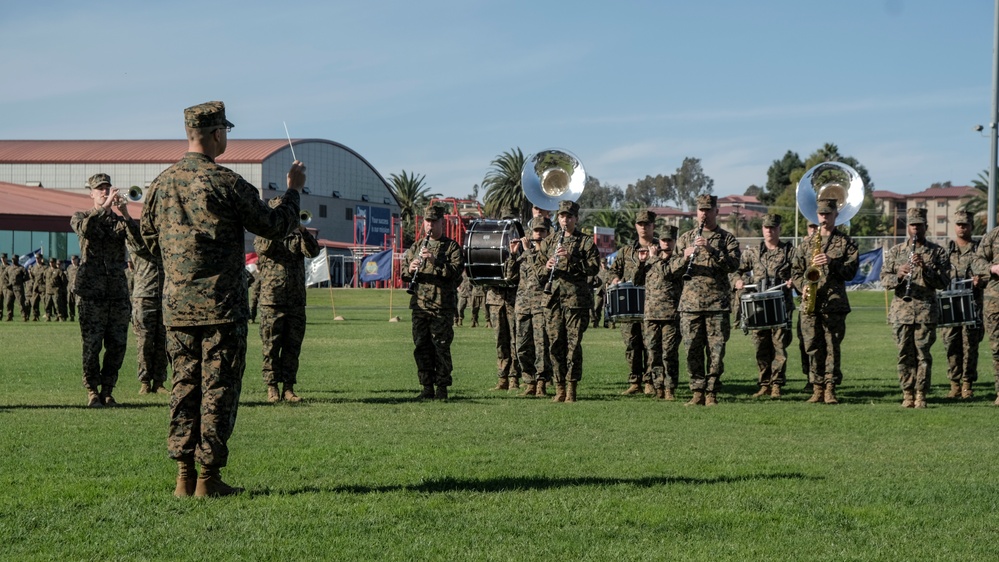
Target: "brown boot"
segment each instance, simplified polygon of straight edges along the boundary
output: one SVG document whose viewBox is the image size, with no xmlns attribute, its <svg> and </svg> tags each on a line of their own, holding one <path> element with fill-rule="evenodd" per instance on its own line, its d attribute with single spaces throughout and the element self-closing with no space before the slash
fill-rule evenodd
<svg viewBox="0 0 999 562">
<path fill-rule="evenodd" d="M 300 402 L 301 398 L 294 392 L 294 384 L 285 383 L 284 386 L 283 399 L 288 402 Z"/>
<path fill-rule="evenodd" d="M 640 385 L 636 383 L 632 383 L 626 390 L 622 392 L 622 395 L 631 395 L 639 393 L 641 389 Z"/>
<path fill-rule="evenodd" d="M 276 384 L 271 385 L 267 385 L 267 401 L 270 403 L 275 403 L 280 401 L 281 397 Z"/>
<path fill-rule="evenodd" d="M 705 397 L 705 406 L 715 406 L 718 404 L 716 396 L 716 393 L 712 392 L 708 392 Z"/>
<path fill-rule="evenodd" d="M 517 377 L 510 377 L 508 384 L 509 390 L 520 390 L 520 379 Z"/>
<path fill-rule="evenodd" d="M 692 397 L 690 401 L 684 404 L 687 406 L 705 405 L 705 396 L 704 392 L 699 390 L 695 390 Z"/>
<path fill-rule="evenodd" d="M 230 486 L 221 479 L 220 472 L 220 468 L 214 467 L 210 467 L 202 465 L 202 471 L 197 479 L 194 494 L 197 497 L 220 497 L 238 494 L 244 491 L 244 489 Z"/>
<path fill-rule="evenodd" d="M 566 402 L 566 386 L 564 383 L 560 383 L 556 382 L 556 392 L 551 402 Z M 999 401 L 996 402 L 999 404 Z"/>
<path fill-rule="evenodd" d="M 522 392 L 518 394 L 518 396 L 525 397 L 531 397 L 536 396 L 537 392 L 537 383 L 528 383 Z"/>
<path fill-rule="evenodd" d="M 113 388 L 102 389 L 100 397 L 105 407 L 116 407 L 119 405 L 116 401 L 112 395 Z"/>
<path fill-rule="evenodd" d="M 657 388 L 659 389 L 655 389 L 656 394 L 656 398 L 660 400 L 664 400 L 665 398 L 665 389 L 663 388 Z"/>
<path fill-rule="evenodd" d="M 835 383 L 827 383 L 825 386 L 824 399 L 824 403 L 833 405 L 839 403 L 835 394 Z"/>
<path fill-rule="evenodd" d="M 810 398 L 805 401 L 808 403 L 821 403 L 823 400 L 823 386 L 818 384 L 812 384 L 812 394 Z"/>
<path fill-rule="evenodd" d="M 771 387 L 767 385 L 761 385 L 757 392 L 752 395 L 753 398 L 759 398 L 770 394 L 771 390 Z"/>
<path fill-rule="evenodd" d="M 578 381 L 569 381 L 567 385 L 565 399 L 565 403 L 573 403 L 577 401 L 577 387 Z"/>
<path fill-rule="evenodd" d="M 973 398 L 973 392 L 972 383 L 969 381 L 963 381 L 961 387 L 961 399 L 969 399 Z"/>
<path fill-rule="evenodd" d="M 664 389 L 663 399 L 667 401 L 675 401 L 675 397 L 673 389 L 668 387 Z"/>
<path fill-rule="evenodd" d="M 540 380 L 537 385 L 537 389 L 536 396 L 541 397 L 547 397 L 547 381 L 543 380 Z"/>
<path fill-rule="evenodd" d="M 903 400 L 901 404 L 901 408 L 913 408 L 915 403 L 914 398 L 914 393 L 910 390 L 903 390 Z"/>
<path fill-rule="evenodd" d="M 193 496 L 196 490 L 198 475 L 193 460 L 178 460 L 178 471 L 174 496 L 179 497 L 186 497 Z"/>
<path fill-rule="evenodd" d="M 150 386 L 150 392 L 158 394 L 170 394 L 170 391 L 165 388 L 162 381 L 153 380 Z"/>
<path fill-rule="evenodd" d="M 656 395 L 656 390 L 653 385 L 652 383 L 645 383 L 644 388 L 644 394 L 648 396 Z"/>
<path fill-rule="evenodd" d="M 950 381 L 950 389 L 946 397 L 947 398 L 952 399 L 961 397 L 961 386 L 958 382 L 954 381 Z"/>
<path fill-rule="evenodd" d="M 772 385 L 770 391 L 771 389 L 770 395 L 772 399 L 777 399 L 781 398 L 781 387 L 778 385 Z"/>
<path fill-rule="evenodd" d="M 418 394 L 417 400 L 431 400 L 434 398 L 435 394 L 433 385 L 423 385 L 423 389 L 419 395 Z"/>
<path fill-rule="evenodd" d="M 92 390 L 88 390 L 88 407 L 95 408 L 100 408 L 104 406 L 103 402 L 98 394 Z"/>
<path fill-rule="evenodd" d="M 146 381 L 142 381 L 140 387 L 138 394 L 143 395 L 150 394 L 151 390 L 150 383 Z"/>
<path fill-rule="evenodd" d="M 439 385 L 434 395 L 434 399 L 439 400 L 445 401 L 449 399 L 448 391 L 448 387 Z"/>
<path fill-rule="evenodd" d="M 508 380 L 506 377 L 499 377 L 497 385 L 490 390 L 509 390 Z"/>
<path fill-rule="evenodd" d="M 914 408 L 919 409 L 926 409 L 927 405 L 924 391 L 917 391 L 915 397 Z"/>
</svg>

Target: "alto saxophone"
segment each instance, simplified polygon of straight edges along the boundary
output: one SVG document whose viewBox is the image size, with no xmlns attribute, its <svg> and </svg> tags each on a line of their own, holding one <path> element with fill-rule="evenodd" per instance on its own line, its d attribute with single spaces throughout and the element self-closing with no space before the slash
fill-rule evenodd
<svg viewBox="0 0 999 562">
<path fill-rule="evenodd" d="M 816 295 L 818 287 L 818 283 L 823 275 L 820 268 L 811 264 L 805 271 L 804 276 L 806 283 L 806 290 L 803 299 L 803 310 L 805 314 L 814 314 L 816 301 Z M 822 252 L 821 243 L 821 235 L 817 230 L 814 235 L 812 261 Z"/>
</svg>

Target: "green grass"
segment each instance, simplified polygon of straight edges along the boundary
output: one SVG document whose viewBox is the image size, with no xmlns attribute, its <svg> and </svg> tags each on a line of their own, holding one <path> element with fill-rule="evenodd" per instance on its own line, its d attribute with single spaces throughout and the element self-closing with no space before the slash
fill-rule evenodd
<svg viewBox="0 0 999 562">
<path fill-rule="evenodd" d="M 999 483 L 990 472 L 999 462 L 991 365 L 983 345 L 981 378 L 971 403 L 946 401 L 945 358 L 938 343 L 929 410 L 900 410 L 893 344 L 881 293 L 853 293 L 845 347 L 841 406 L 806 405 L 795 342 L 790 353 L 790 379 L 783 401 L 753 400 L 755 365 L 749 338 L 734 329 L 728 350 L 719 408 L 684 408 L 686 373 L 681 374 L 680 402 L 668 403 L 618 395 L 627 384 L 622 341 L 617 330 L 590 329 L 584 337 L 584 374 L 578 404 L 560 405 L 486 390 L 495 384 L 495 353 L 491 329 L 457 328 L 453 349 L 455 368 L 451 402 L 418 403 L 406 293 L 395 292 L 395 312 L 403 322 L 389 323 L 387 291 L 337 290 L 336 311 L 348 320 L 334 323 L 327 291 L 310 291 L 309 326 L 299 379 L 300 404 L 267 405 L 260 377 L 260 344 L 253 324 L 241 407 L 225 479 L 249 490 L 240 497 L 206 501 L 171 497 L 176 466 L 166 456 L 167 396 L 137 396 L 134 348 L 128 353 L 116 397 L 125 406 L 111 410 L 88 410 L 81 386 L 79 328 L 71 324 L 0 323 L 0 464 L 0 560 L 299 560 L 898 560 L 995 560 Z"/>
</svg>

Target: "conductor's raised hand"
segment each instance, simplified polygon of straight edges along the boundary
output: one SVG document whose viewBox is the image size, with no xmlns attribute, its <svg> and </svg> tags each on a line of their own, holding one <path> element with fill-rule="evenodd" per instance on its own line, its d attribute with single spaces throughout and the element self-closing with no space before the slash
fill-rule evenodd
<svg viewBox="0 0 999 562">
<path fill-rule="evenodd" d="M 292 165 L 287 175 L 287 180 L 288 188 L 296 191 L 301 192 L 305 185 L 306 179 L 305 166 L 301 161 L 295 160 Z"/>
</svg>

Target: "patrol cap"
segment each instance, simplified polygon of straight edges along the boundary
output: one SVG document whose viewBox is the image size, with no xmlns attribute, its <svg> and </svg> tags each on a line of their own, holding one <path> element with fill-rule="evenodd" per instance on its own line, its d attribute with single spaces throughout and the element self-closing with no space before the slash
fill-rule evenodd
<svg viewBox="0 0 999 562">
<path fill-rule="evenodd" d="M 816 212 L 819 214 L 826 214 L 834 212 L 837 210 L 837 206 L 838 200 L 834 198 L 826 198 L 817 200 L 817 207 Z"/>
<path fill-rule="evenodd" d="M 54 257 L 51 257 L 49 261 L 50 264 L 56 264 L 58 263 L 58 259 Z"/>
<path fill-rule="evenodd" d="M 909 208 L 906 214 L 907 220 L 907 224 L 926 224 L 927 210 L 923 208 Z"/>
<path fill-rule="evenodd" d="M 711 195 L 699 195 L 696 200 L 697 202 L 697 210 L 709 210 L 717 207 L 717 196 Z"/>
<path fill-rule="evenodd" d="M 763 219 L 762 226 L 767 227 L 779 227 L 781 224 L 782 218 L 780 214 L 769 213 L 764 215 Z"/>
<path fill-rule="evenodd" d="M 1 253 L 0 252 L 0 257 L 5 258 L 9 257 L 7 256 L 9 255 L 5 252 Z"/>
<path fill-rule="evenodd" d="M 640 210 L 636 215 L 635 220 L 636 224 L 641 223 L 654 223 L 656 218 L 656 213 L 652 211 L 648 210 Z"/>
<path fill-rule="evenodd" d="M 550 231 L 552 226 L 551 220 L 545 217 L 538 216 L 534 218 L 530 221 L 529 226 L 531 230 L 541 230 Z"/>
<path fill-rule="evenodd" d="M 504 205 L 501 210 L 501 219 L 509 219 L 516 218 L 517 214 L 513 207 L 508 205 Z"/>
<path fill-rule="evenodd" d="M 88 179 L 87 185 L 88 189 L 96 189 L 106 184 L 109 187 L 113 185 L 111 179 L 109 175 L 105 173 L 99 173 L 95 174 Z"/>
<path fill-rule="evenodd" d="M 424 214 L 424 220 L 434 221 L 439 220 L 443 218 L 445 214 L 445 210 L 443 206 L 435 204 L 431 204 L 426 207 Z"/>
<path fill-rule="evenodd" d="M 973 213 L 966 211 L 958 211 L 956 214 L 955 224 L 974 225 L 973 217 Z"/>
<path fill-rule="evenodd" d="M 675 241 L 677 237 L 678 231 L 678 227 L 671 225 L 667 225 L 663 227 L 663 231 L 659 237 L 662 240 L 668 240 Z"/>
<path fill-rule="evenodd" d="M 560 201 L 558 209 L 558 215 L 564 214 L 568 214 L 574 216 L 578 216 L 579 205 L 574 201 L 564 200 Z"/>
<path fill-rule="evenodd" d="M 232 123 L 226 119 L 224 102 L 219 101 L 210 101 L 184 109 L 185 124 L 187 128 L 200 129 L 215 127 L 235 127 Z"/>
</svg>

